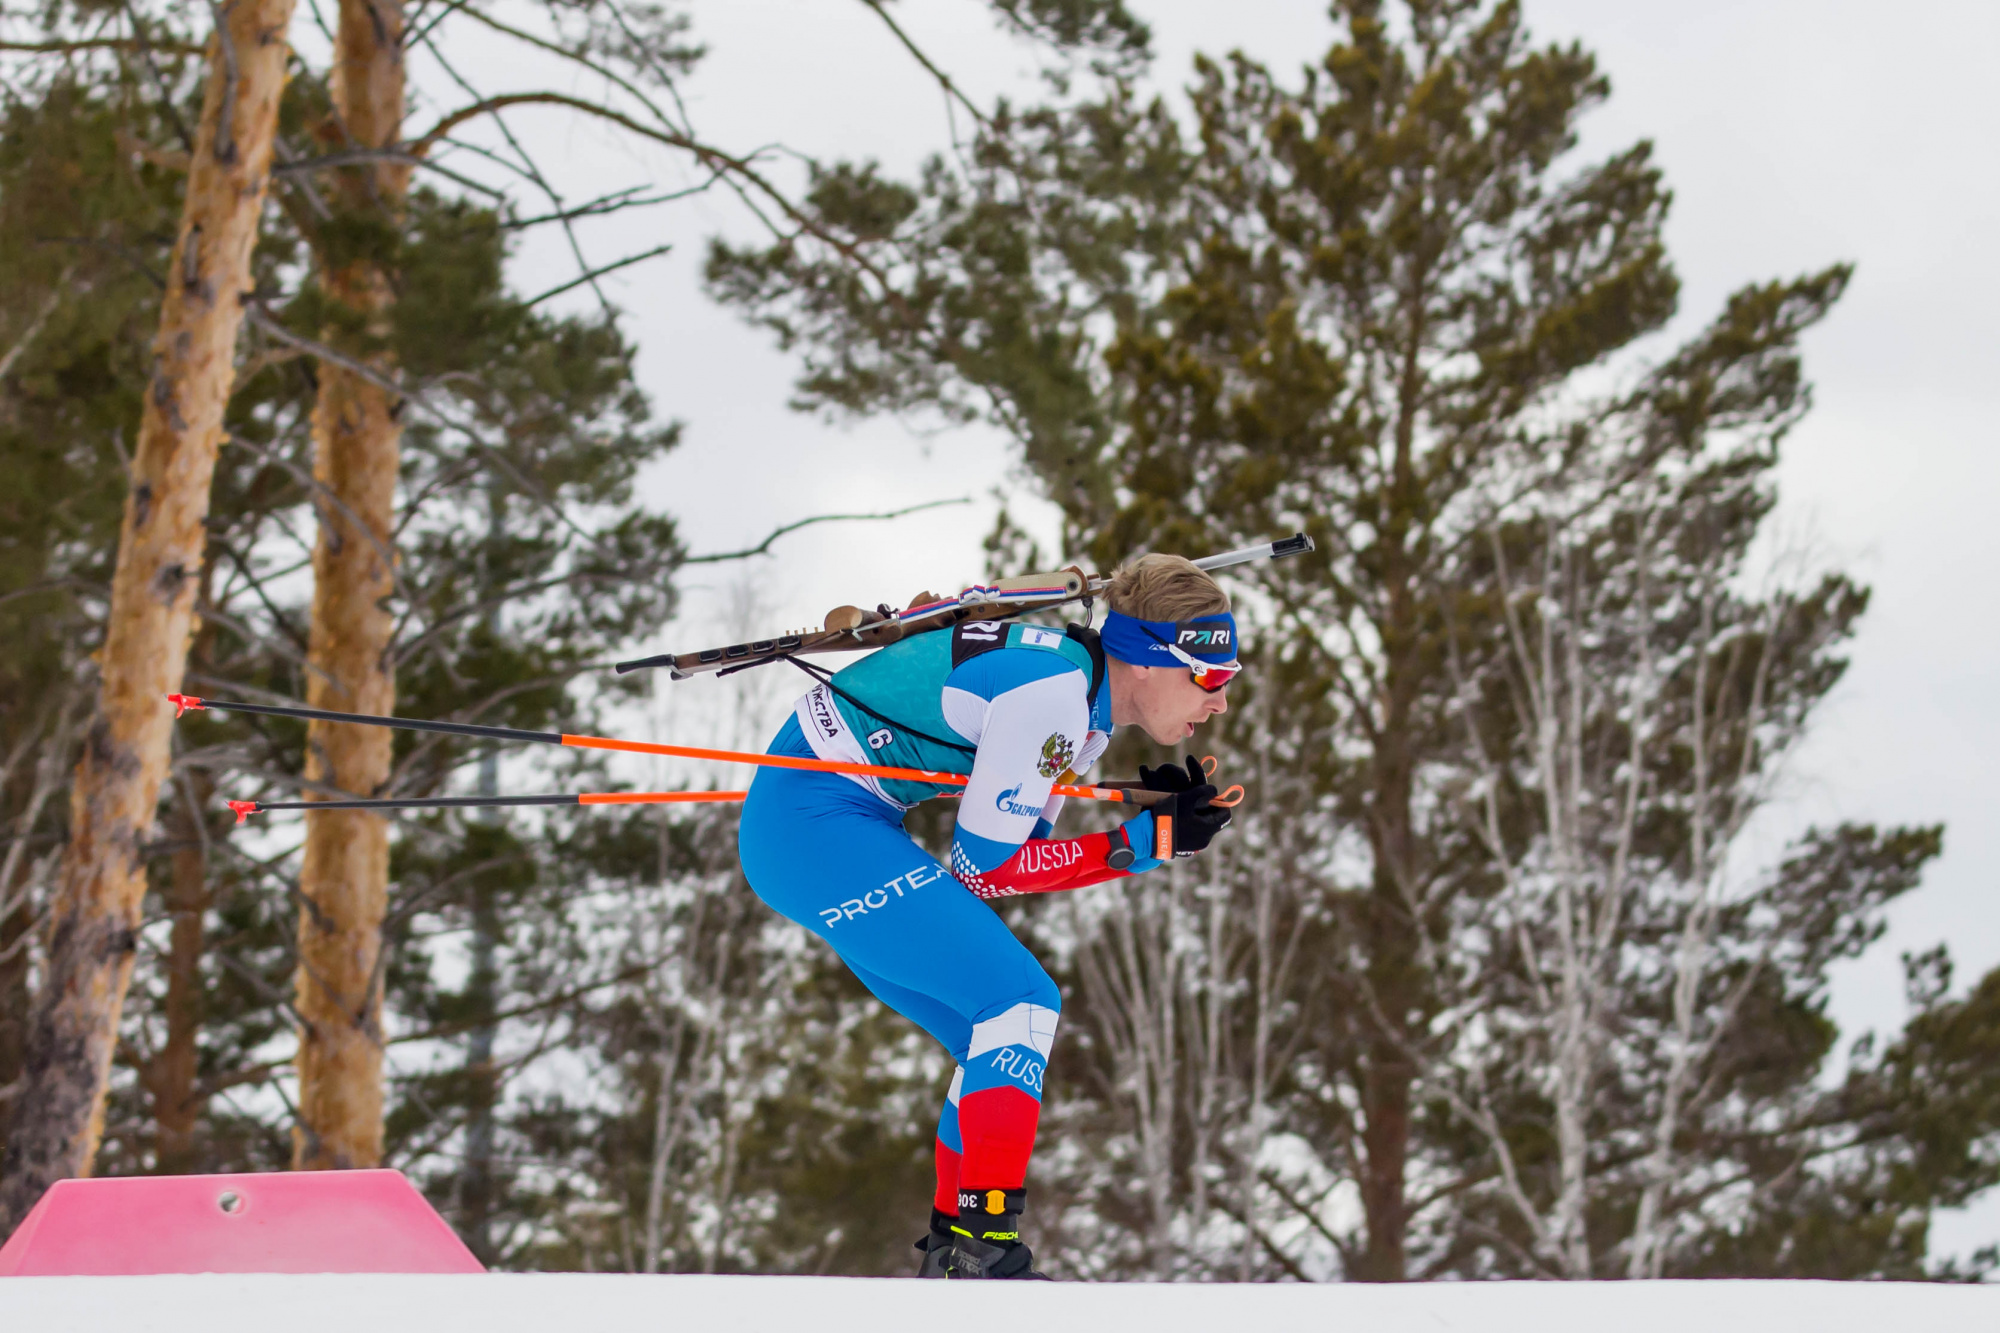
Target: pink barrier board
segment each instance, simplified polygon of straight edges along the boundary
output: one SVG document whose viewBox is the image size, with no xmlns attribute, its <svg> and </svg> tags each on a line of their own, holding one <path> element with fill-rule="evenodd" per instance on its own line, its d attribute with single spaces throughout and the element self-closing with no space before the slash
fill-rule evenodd
<svg viewBox="0 0 2000 1333">
<path fill-rule="evenodd" d="M 114 1275 L 216 1273 L 479 1273 L 484 1268 L 422 1195 L 396 1170 L 341 1171 L 63 1180 L 51 1187 L 0 1250 L 0 1276 Z"/>
</svg>

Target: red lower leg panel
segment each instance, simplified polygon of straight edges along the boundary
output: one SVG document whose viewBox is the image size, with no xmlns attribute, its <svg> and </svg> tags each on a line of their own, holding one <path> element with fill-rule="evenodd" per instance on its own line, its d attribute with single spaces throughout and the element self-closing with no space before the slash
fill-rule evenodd
<svg viewBox="0 0 2000 1333">
<path fill-rule="evenodd" d="M 1002 1086 L 962 1095 L 959 1105 L 959 1125 L 963 1149 L 958 1178 L 984 1188 L 1018 1189 L 1024 1185 L 1026 1167 L 1033 1148 L 1040 1110 L 1039 1101 L 1017 1087 Z"/>
<path fill-rule="evenodd" d="M 939 1139 L 935 1143 L 936 1189 L 933 1204 L 939 1212 L 955 1216 L 957 1210 L 957 1193 L 961 1160 L 960 1155 Z"/>
</svg>

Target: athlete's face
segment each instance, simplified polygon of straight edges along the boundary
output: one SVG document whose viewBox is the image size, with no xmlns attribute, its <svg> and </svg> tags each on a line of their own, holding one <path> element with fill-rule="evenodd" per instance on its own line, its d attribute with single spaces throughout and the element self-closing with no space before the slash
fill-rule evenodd
<svg viewBox="0 0 2000 1333">
<path fill-rule="evenodd" d="M 1113 720 L 1115 725 L 1137 725 L 1156 743 L 1174 747 L 1193 735 L 1196 727 L 1228 709 L 1227 689 L 1209 694 L 1196 685 L 1186 668 L 1135 666 L 1113 660 L 1108 664 L 1113 698 Z"/>
</svg>

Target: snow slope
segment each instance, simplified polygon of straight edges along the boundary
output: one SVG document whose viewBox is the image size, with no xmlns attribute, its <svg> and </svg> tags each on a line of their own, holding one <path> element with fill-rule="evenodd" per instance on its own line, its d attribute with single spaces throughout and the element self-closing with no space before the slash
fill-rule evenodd
<svg viewBox="0 0 2000 1333">
<path fill-rule="evenodd" d="M 935 1282 L 816 1278 L 557 1274 L 549 1275 L 228 1275 L 0 1279 L 0 1327 L 31 1333 L 208 1333 L 235 1328 L 281 1330 L 285 1333 L 559 1333 L 570 1329 L 601 1333 L 916 1333 L 950 1328 L 976 1310 L 983 1326 L 1037 1333 L 1529 1333 L 1954 1333 L 2000 1329 L 2000 1288 L 1901 1284 L 1742 1282 L 1428 1284 L 1405 1286 L 995 1284 L 979 1288 Z"/>
</svg>

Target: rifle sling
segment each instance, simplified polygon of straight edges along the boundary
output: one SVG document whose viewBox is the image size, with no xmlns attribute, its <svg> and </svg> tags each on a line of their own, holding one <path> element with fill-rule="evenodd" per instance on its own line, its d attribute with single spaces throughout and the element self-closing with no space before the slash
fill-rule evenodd
<svg viewBox="0 0 2000 1333">
<path fill-rule="evenodd" d="M 788 655 L 787 659 L 809 676 L 823 684 L 835 695 L 860 711 L 892 728 L 898 729 L 921 739 L 976 758 L 976 748 L 934 736 L 917 728 L 878 712 L 833 683 L 833 673 Z"/>
</svg>

